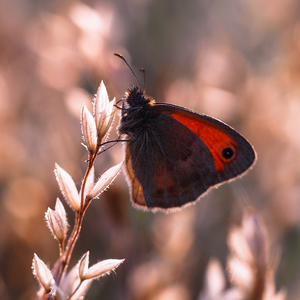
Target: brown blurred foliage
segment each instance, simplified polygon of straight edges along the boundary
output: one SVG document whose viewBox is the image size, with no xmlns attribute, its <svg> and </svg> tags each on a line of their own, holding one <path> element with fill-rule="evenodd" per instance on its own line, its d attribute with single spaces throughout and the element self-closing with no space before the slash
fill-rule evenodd
<svg viewBox="0 0 300 300">
<path fill-rule="evenodd" d="M 82 146 L 79 118 L 81 105 L 85 103 L 91 108 L 91 100 L 100 81 L 104 80 L 111 97 L 121 98 L 127 86 L 136 82 L 122 61 L 114 56 L 114 52 L 122 52 L 140 77 L 139 68 L 144 67 L 146 71 L 146 91 L 159 102 L 169 102 L 191 108 L 221 119 L 235 128 L 253 144 L 258 154 L 258 161 L 252 170 L 243 178 L 212 191 L 195 205 L 174 214 L 151 213 L 138 211 L 131 207 L 124 176 L 120 175 L 109 190 L 88 210 L 79 242 L 76 247 L 73 265 L 85 251 L 91 251 L 91 263 L 107 258 L 126 258 L 125 262 L 117 271 L 117 275 L 104 278 L 93 284 L 86 299 L 115 299 L 154 300 L 173 299 L 190 300 L 198 298 L 203 287 L 205 269 L 210 258 L 217 258 L 225 268 L 228 253 L 227 236 L 230 227 L 240 223 L 243 212 L 249 209 L 257 211 L 265 220 L 276 267 L 276 289 L 286 286 L 289 299 L 299 299 L 300 259 L 300 185 L 300 2 L 295 0 L 197 1 L 168 0 L 84 1 L 1 1 L 0 15 L 0 200 L 0 299 L 33 299 L 38 287 L 30 268 L 34 251 L 52 266 L 58 257 L 57 246 L 44 223 L 44 214 L 48 206 L 53 208 L 56 197 L 60 195 L 53 172 L 55 162 L 68 171 L 79 185 L 85 168 L 86 151 Z M 121 159 L 121 148 L 117 146 L 98 158 L 98 175 Z"/>
</svg>

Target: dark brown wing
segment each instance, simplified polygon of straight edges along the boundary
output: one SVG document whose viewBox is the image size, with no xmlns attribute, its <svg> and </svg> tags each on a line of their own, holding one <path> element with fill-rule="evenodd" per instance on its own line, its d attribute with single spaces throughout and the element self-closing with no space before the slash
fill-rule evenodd
<svg viewBox="0 0 300 300">
<path fill-rule="evenodd" d="M 241 135 L 236 131 L 226 124 L 214 118 L 201 114 L 195 113 L 189 110 L 169 104 L 163 104 L 161 105 L 156 105 L 155 109 L 171 116 L 187 127 L 203 141 L 208 148 L 213 158 L 215 168 L 218 178 L 218 182 L 223 182 L 242 174 L 252 166 L 257 158 L 254 150 L 250 143 Z"/>
<path fill-rule="evenodd" d="M 131 199 L 134 204 L 144 207 L 164 209 L 178 207 L 196 200 L 212 186 L 234 178 L 244 173 L 255 161 L 256 157 L 253 147 L 238 133 L 227 125 L 211 117 L 196 113 L 177 106 L 165 104 L 158 104 L 151 108 L 158 116 L 151 121 L 151 126 L 141 131 L 126 147 L 126 166 L 131 192 Z"/>
<path fill-rule="evenodd" d="M 149 208 L 165 208 L 179 207 L 189 202 L 194 201 L 210 187 L 219 182 L 214 165 L 213 158 L 208 148 L 202 140 L 189 129 L 171 116 L 163 113 L 157 116 L 152 122 L 150 128 L 144 130 L 137 135 L 133 141 L 129 142 L 126 147 L 126 167 L 131 189 L 131 198 L 133 203 L 141 206 L 145 205 Z"/>
</svg>

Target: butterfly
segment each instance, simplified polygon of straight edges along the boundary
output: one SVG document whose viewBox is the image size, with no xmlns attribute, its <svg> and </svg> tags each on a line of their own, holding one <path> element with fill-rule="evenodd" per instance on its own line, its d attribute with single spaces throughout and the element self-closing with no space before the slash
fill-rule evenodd
<svg viewBox="0 0 300 300">
<path fill-rule="evenodd" d="M 125 169 L 132 203 L 141 208 L 155 210 L 168 210 L 178 208 L 194 202 L 212 187 L 231 180 L 246 172 L 254 163 L 256 159 L 255 150 L 245 138 L 229 126 L 218 120 L 209 116 L 195 112 L 186 108 L 166 103 L 156 103 L 154 99 L 146 94 L 144 88 L 140 86 L 132 86 L 126 92 L 122 104 L 122 114 L 118 130 L 120 136 L 126 136 L 125 151 Z M 119 54 L 114 54 L 123 59 L 139 83 L 134 73 L 124 57 Z"/>
</svg>

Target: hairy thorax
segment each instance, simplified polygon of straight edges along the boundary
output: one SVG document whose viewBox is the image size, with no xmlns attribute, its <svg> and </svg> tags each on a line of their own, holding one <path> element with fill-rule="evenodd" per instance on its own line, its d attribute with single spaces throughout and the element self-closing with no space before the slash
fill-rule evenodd
<svg viewBox="0 0 300 300">
<path fill-rule="evenodd" d="M 152 108 L 154 107 L 155 101 L 152 97 L 147 96 L 144 91 L 137 87 L 133 87 L 128 90 L 125 94 L 126 97 L 124 105 L 126 106 L 122 110 L 122 116 L 120 125 L 118 129 L 120 134 L 125 134 L 135 136 L 135 134 L 140 133 L 149 129 L 149 125 L 153 125 L 155 121 L 156 114 Z"/>
</svg>

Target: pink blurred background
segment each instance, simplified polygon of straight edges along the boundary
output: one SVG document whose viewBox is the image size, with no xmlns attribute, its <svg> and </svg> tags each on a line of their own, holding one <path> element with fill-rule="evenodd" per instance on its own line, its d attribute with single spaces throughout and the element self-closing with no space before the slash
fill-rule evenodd
<svg viewBox="0 0 300 300">
<path fill-rule="evenodd" d="M 44 214 L 48 206 L 54 207 L 56 197 L 61 197 L 53 172 L 55 162 L 69 172 L 79 187 L 85 168 L 86 150 L 81 146 L 80 109 L 84 102 L 91 108 L 92 98 L 101 80 L 105 83 L 110 97 L 120 99 L 129 85 L 136 83 L 128 68 L 113 52 L 123 53 L 142 81 L 141 67 L 146 69 L 146 92 L 160 102 L 168 102 L 184 106 L 220 119 L 234 127 L 254 145 L 258 155 L 258 162 L 246 176 L 212 191 L 195 205 L 173 214 L 143 212 L 132 208 L 124 175 L 120 174 L 109 190 L 92 204 L 85 217 L 82 233 L 74 253 L 72 265 L 89 249 L 92 263 L 108 258 L 126 258 L 125 262 L 111 275 L 94 282 L 86 299 L 187 300 L 197 299 L 202 291 L 205 271 L 209 258 L 218 258 L 225 269 L 228 252 L 227 239 L 228 229 L 239 223 L 244 212 L 249 210 L 259 212 L 266 224 L 276 267 L 276 288 L 287 287 L 288 299 L 300 299 L 300 233 L 299 229 L 300 213 L 300 2 L 295 0 L 197 1 L 164 0 L 88 1 L 1 1 L 0 20 L 0 293 L 0 299 L 33 299 L 39 286 L 31 273 L 31 262 L 34 252 L 52 267 L 58 256 L 58 249 L 44 222 Z M 122 159 L 121 146 L 117 146 L 99 157 L 96 171 L 99 175 Z M 70 224 L 73 220 L 72 211 L 67 208 Z M 114 129 L 110 137 L 117 137 Z"/>
</svg>

